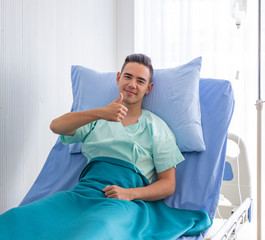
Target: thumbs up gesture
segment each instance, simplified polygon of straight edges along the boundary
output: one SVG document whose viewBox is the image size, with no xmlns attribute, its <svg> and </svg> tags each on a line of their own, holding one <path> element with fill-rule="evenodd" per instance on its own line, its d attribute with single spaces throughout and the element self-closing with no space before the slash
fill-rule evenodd
<svg viewBox="0 0 265 240">
<path fill-rule="evenodd" d="M 102 119 L 104 119 L 110 121 L 114 121 L 121 122 L 127 114 L 128 109 L 123 105 L 121 104 L 123 100 L 123 95 L 121 92 L 119 98 L 115 100 L 111 103 L 105 107 L 102 108 Z"/>
<path fill-rule="evenodd" d="M 121 93 L 120 92 L 119 98 L 113 101 L 114 102 L 120 104 L 122 102 L 123 98 L 123 94 Z"/>
</svg>

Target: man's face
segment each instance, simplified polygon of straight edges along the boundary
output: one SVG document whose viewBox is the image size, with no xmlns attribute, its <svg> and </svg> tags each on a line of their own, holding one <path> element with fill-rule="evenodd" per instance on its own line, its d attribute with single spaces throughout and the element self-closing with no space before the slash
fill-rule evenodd
<svg viewBox="0 0 265 240">
<path fill-rule="evenodd" d="M 149 82 L 150 75 L 149 68 L 144 65 L 134 62 L 129 62 L 125 67 L 122 73 L 118 73 L 117 78 L 117 83 L 119 86 L 119 92 L 124 94 L 123 95 L 123 102 L 127 104 L 142 104 L 143 97 L 148 93 L 151 91 L 153 85 L 154 84 Z"/>
</svg>

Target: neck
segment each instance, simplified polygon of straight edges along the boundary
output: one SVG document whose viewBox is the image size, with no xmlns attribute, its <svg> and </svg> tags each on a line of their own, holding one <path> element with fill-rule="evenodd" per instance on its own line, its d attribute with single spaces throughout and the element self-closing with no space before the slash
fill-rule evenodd
<svg viewBox="0 0 265 240">
<path fill-rule="evenodd" d="M 134 124 L 138 122 L 138 120 L 142 113 L 142 108 L 141 104 L 139 105 L 131 104 L 133 105 L 127 104 L 123 102 L 123 104 L 128 110 L 127 114 L 123 121 L 122 122 L 123 126 L 126 126 Z"/>
</svg>

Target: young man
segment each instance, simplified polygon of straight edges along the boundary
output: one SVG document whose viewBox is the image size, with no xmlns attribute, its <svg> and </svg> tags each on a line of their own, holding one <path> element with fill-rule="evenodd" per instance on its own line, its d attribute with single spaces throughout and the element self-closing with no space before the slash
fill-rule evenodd
<svg viewBox="0 0 265 240">
<path fill-rule="evenodd" d="M 119 87 L 120 97 L 107 106 L 101 108 L 79 112 L 74 112 L 68 113 L 52 121 L 50 127 L 53 132 L 61 135 L 62 143 L 67 144 L 82 141 L 83 143 L 82 152 L 89 160 L 95 157 L 101 156 L 117 158 L 134 164 L 149 181 L 151 184 L 145 187 L 132 188 L 126 189 L 115 185 L 107 186 L 102 190 L 107 198 L 113 198 L 127 200 L 131 200 L 138 199 L 146 201 L 153 201 L 162 199 L 173 194 L 175 187 L 175 165 L 184 159 L 179 150 L 176 144 L 174 135 L 163 121 L 155 115 L 146 110 L 142 109 L 142 104 L 144 96 L 150 92 L 153 86 L 152 78 L 153 74 L 153 69 L 150 58 L 142 54 L 132 54 L 127 57 L 121 71 L 117 75 L 117 83 Z"/>
</svg>

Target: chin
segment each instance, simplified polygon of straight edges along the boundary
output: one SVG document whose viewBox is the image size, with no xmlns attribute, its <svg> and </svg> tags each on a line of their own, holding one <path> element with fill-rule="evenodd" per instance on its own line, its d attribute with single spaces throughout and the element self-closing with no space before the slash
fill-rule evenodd
<svg viewBox="0 0 265 240">
<path fill-rule="evenodd" d="M 140 100 L 131 100 L 123 99 L 123 102 L 126 104 L 130 105 L 134 104 L 138 104 L 140 102 L 142 105 L 142 101 Z"/>
</svg>

